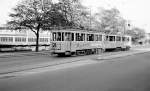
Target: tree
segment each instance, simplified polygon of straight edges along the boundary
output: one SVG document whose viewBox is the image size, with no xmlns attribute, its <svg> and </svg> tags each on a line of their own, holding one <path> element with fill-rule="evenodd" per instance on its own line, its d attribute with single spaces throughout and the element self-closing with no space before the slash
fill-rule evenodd
<svg viewBox="0 0 150 91">
<path fill-rule="evenodd" d="M 18 4 L 13 10 L 15 11 L 9 15 L 11 18 L 11 19 L 8 23 L 9 26 L 14 27 L 16 28 L 14 29 L 20 29 L 24 28 L 29 29 L 36 35 L 36 52 L 38 52 L 39 48 L 38 50 L 39 40 L 39 31 L 42 29 L 50 27 L 52 24 L 52 17 L 47 15 L 51 13 L 48 12 L 51 10 L 52 3 L 51 0 L 23 0 L 22 2 L 18 3 Z"/>
<path fill-rule="evenodd" d="M 87 20 L 87 16 L 88 12 L 87 12 L 85 7 L 83 6 L 79 0 L 59 0 L 58 7 L 59 5 L 59 9 L 63 16 L 64 16 L 65 20 L 67 20 L 68 24 L 67 22 L 67 26 L 71 27 L 72 28 L 84 28 L 84 24 L 85 22 L 83 21 Z"/>
<path fill-rule="evenodd" d="M 65 17 L 62 12 L 60 8 L 60 7 L 59 3 L 54 3 L 56 4 L 53 4 L 50 11 L 46 13 L 48 14 L 45 15 L 50 16 L 51 16 L 49 20 L 51 20 L 51 27 L 59 28 L 62 27 L 67 27 L 70 23 Z"/>
<path fill-rule="evenodd" d="M 136 42 L 141 39 L 145 37 L 145 30 L 137 27 L 132 28 L 131 30 L 127 30 L 126 34 L 131 35 L 129 36 L 133 36 L 132 37 L 133 42 Z"/>
<path fill-rule="evenodd" d="M 51 0 L 24 0 L 19 3 L 18 4 L 13 10 L 15 11 L 9 15 L 12 19 L 8 22 L 8 25 L 16 29 L 20 29 L 24 28 L 29 29 L 36 35 L 36 52 L 38 52 L 39 40 L 39 31 L 44 30 L 50 30 L 54 28 L 54 27 L 58 28 L 63 27 L 67 27 L 69 26 L 70 28 L 77 27 L 83 27 L 81 23 L 82 23 L 83 17 L 84 16 L 85 16 L 87 12 L 84 11 L 84 8 L 78 0 L 59 0 L 59 2 L 54 4 Z"/>
<path fill-rule="evenodd" d="M 100 23 L 101 29 L 102 32 L 110 34 L 115 34 L 120 33 L 118 32 L 124 33 L 124 32 L 126 25 L 126 20 L 121 17 L 120 14 L 119 10 L 115 8 L 113 8 L 109 10 L 103 9 L 101 9 L 101 11 L 95 15 L 99 18 L 97 18 Z"/>
</svg>

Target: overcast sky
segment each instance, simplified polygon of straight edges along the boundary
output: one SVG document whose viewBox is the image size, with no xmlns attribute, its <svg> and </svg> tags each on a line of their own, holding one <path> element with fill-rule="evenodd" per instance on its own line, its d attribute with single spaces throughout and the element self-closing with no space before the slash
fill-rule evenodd
<svg viewBox="0 0 150 91">
<path fill-rule="evenodd" d="M 92 8 L 92 11 L 96 11 L 96 8 L 100 7 L 107 8 L 105 9 L 115 7 L 121 12 L 121 14 L 125 19 L 130 20 L 133 25 L 138 27 L 143 28 L 148 32 L 150 32 L 150 9 L 149 11 L 150 7 L 150 0 L 82 0 L 83 4 L 87 6 Z M 0 3 L 0 24 L 4 24 L 8 20 L 8 16 L 9 12 L 11 12 L 12 9 L 11 8 L 15 6 L 19 0 L 1 0 Z"/>
</svg>

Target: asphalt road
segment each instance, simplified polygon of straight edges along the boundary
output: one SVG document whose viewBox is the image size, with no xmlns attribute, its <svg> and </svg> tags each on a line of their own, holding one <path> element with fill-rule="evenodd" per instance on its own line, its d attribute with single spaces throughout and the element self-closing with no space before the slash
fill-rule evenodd
<svg viewBox="0 0 150 91">
<path fill-rule="evenodd" d="M 6 73 L 8 72 L 19 71 L 21 70 L 34 68 L 39 67 L 50 65 L 53 63 L 53 64 L 61 62 L 75 61 L 86 59 L 91 59 L 96 58 L 100 55 L 91 55 L 81 56 L 65 57 L 50 56 L 50 53 L 43 54 L 43 53 L 36 54 L 32 53 L 27 53 L 23 55 L 19 55 L 17 52 L 16 54 L 5 56 L 0 56 L 0 74 Z M 101 54 L 99 54 L 103 56 L 110 55 L 125 53 L 130 53 L 135 51 L 137 50 L 129 50 L 131 51 L 126 51 L 112 52 L 108 52 Z"/>
<path fill-rule="evenodd" d="M 103 62 L 98 62 L 95 64 L 91 64 L 75 67 L 71 67 L 69 68 L 43 72 L 30 75 L 19 76 L 15 77 L 1 78 L 0 81 L 0 91 L 150 91 L 150 51 L 149 53 L 139 54 L 134 55 L 110 60 L 106 60 Z M 99 61 L 97 60 L 91 60 L 94 61 Z"/>
</svg>

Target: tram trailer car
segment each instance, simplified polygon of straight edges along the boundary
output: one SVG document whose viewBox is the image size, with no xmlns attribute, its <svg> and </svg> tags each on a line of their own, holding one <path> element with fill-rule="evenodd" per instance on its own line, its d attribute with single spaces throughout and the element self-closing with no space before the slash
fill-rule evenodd
<svg viewBox="0 0 150 91">
<path fill-rule="evenodd" d="M 74 54 L 78 55 L 85 54 L 83 55 L 92 54 L 98 54 L 103 52 L 107 49 L 114 49 L 129 50 L 131 46 L 131 36 L 123 35 L 109 35 L 103 34 L 99 32 L 88 31 L 80 30 L 71 29 L 69 30 L 58 30 L 52 31 L 52 42 L 51 40 L 52 47 L 51 49 L 53 54 L 58 54 L 59 56 L 66 55 L 74 55 Z"/>
</svg>

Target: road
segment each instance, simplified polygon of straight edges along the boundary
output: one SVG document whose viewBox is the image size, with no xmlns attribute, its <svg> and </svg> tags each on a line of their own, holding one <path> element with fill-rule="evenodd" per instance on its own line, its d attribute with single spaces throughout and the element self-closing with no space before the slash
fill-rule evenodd
<svg viewBox="0 0 150 91">
<path fill-rule="evenodd" d="M 26 53 L 22 55 L 23 54 L 13 53 L 15 54 L 11 55 L 10 54 L 5 56 L 5 55 L 0 56 L 0 74 L 6 73 L 10 73 L 16 71 L 28 70 L 39 67 L 44 67 L 49 65 L 53 65 L 61 63 L 76 61 L 78 61 L 86 59 L 91 59 L 95 58 L 100 55 L 92 55 L 80 56 L 66 57 L 62 57 L 50 56 L 50 53 Z M 107 52 L 109 53 L 99 54 L 103 56 L 110 55 L 125 53 L 128 53 L 136 51 L 134 50 L 129 50 L 131 51 L 127 51 L 113 52 Z"/>
<path fill-rule="evenodd" d="M 97 62 L 95 63 L 79 66 L 73 66 L 68 68 L 50 71 L 41 72 L 34 74 L 29 74 L 21 76 L 17 76 L 5 78 L 0 78 L 0 91 L 150 91 L 150 59 L 150 52 L 146 53 L 140 54 L 138 54 L 130 56 L 112 59 L 106 60 L 101 61 L 101 60 L 90 59 L 90 61 Z"/>
</svg>

